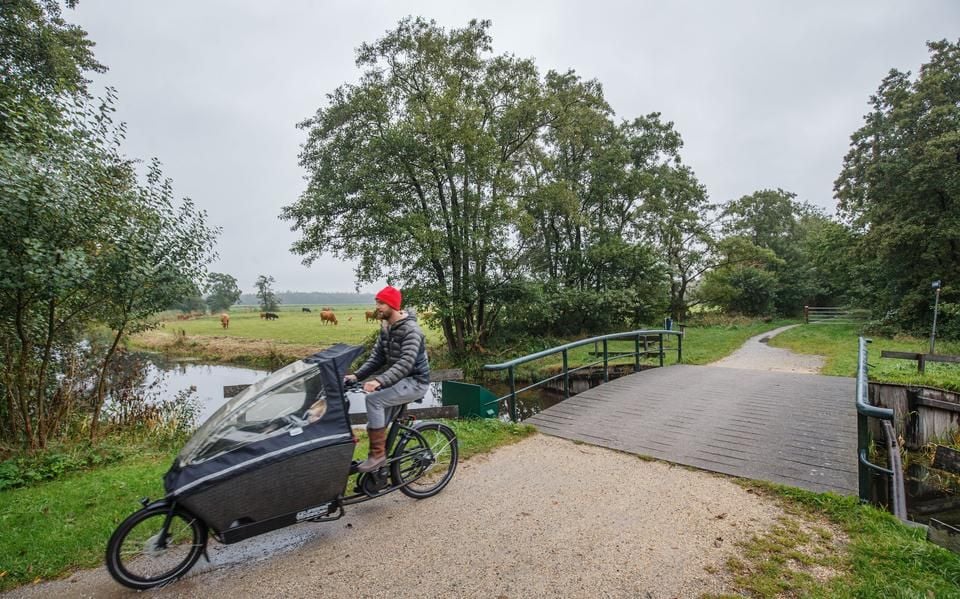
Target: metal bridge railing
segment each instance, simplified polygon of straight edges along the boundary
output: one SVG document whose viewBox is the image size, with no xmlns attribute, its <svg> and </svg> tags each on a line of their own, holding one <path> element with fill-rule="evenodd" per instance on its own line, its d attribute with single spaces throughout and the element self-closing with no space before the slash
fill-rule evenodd
<svg viewBox="0 0 960 599">
<path fill-rule="evenodd" d="M 508 370 L 510 393 L 498 398 L 497 403 L 508 399 L 511 419 L 515 422 L 519 421 L 519 416 L 516 398 L 518 394 L 535 388 L 562 377 L 565 398 L 570 398 L 570 374 L 603 363 L 604 382 L 609 381 L 609 363 L 611 355 L 608 349 L 608 342 L 614 340 L 633 339 L 635 343 L 633 352 L 615 352 L 613 359 L 634 357 L 634 371 L 640 371 L 640 357 L 650 354 L 647 343 L 650 337 L 656 337 L 658 344 L 657 352 L 660 366 L 664 366 L 664 337 L 672 335 L 677 337 L 677 362 L 682 362 L 682 346 L 683 332 L 663 329 L 655 330 L 640 330 L 599 336 L 570 343 L 518 358 L 504 363 L 483 365 L 484 371 L 495 371 Z M 562 373 L 551 376 L 520 389 L 516 389 L 516 366 L 558 354 L 562 354 Z M 582 346 L 602 343 L 603 351 L 596 351 L 602 358 L 574 368 L 569 367 L 568 351 Z"/>
<path fill-rule="evenodd" d="M 901 461 L 893 423 L 894 419 L 894 410 L 887 408 L 883 408 L 871 405 L 868 400 L 868 354 L 867 345 L 871 340 L 859 337 L 858 362 L 856 385 L 856 397 L 858 440 L 858 475 L 859 496 L 862 502 L 871 502 L 871 469 L 890 476 L 892 507 L 893 514 L 902 520 L 906 519 L 905 493 Z M 868 456 L 870 437 L 868 422 L 870 417 L 882 420 L 891 469 L 884 468 L 869 461 Z"/>
</svg>

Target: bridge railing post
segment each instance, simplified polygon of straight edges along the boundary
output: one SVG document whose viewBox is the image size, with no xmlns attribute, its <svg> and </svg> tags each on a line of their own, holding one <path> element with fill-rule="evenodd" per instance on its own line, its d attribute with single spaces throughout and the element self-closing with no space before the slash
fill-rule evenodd
<svg viewBox="0 0 960 599">
<path fill-rule="evenodd" d="M 634 358 L 635 356 L 634 365 L 634 372 L 640 372 L 640 334 L 635 339 L 635 349 Z"/>
<path fill-rule="evenodd" d="M 677 359 L 677 364 L 682 363 L 682 343 L 684 335 L 684 331 L 682 327 L 680 333 L 677 337 L 677 352 L 678 356 Z"/>
<path fill-rule="evenodd" d="M 659 366 L 662 367 L 664 366 L 664 337 L 663 333 L 659 333 Z"/>
<path fill-rule="evenodd" d="M 516 394 L 515 375 L 514 367 L 510 365 L 508 372 L 510 391 L 510 409 L 511 419 L 514 423 L 519 421 L 517 410 Z"/>
<path fill-rule="evenodd" d="M 568 353 L 565 348 L 562 353 L 563 365 L 563 377 L 564 393 L 566 399 L 570 397 L 568 358 Z"/>
<path fill-rule="evenodd" d="M 872 488 L 872 475 L 869 468 L 864 463 L 862 458 L 868 455 L 870 439 L 868 427 L 868 418 L 865 414 L 858 413 L 857 418 L 858 442 L 858 477 L 859 497 L 862 502 L 867 503 L 871 502 Z"/>
<path fill-rule="evenodd" d="M 603 338 L 603 356 L 604 378 L 604 382 L 609 382 L 608 363 L 608 340 Z"/>
</svg>

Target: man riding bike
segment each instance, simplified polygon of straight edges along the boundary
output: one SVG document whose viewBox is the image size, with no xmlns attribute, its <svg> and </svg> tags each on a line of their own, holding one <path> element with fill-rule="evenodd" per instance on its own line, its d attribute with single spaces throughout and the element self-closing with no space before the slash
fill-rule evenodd
<svg viewBox="0 0 960 599">
<path fill-rule="evenodd" d="M 368 417 L 367 427 L 370 444 L 368 458 L 357 467 L 359 472 L 371 472 L 381 467 L 386 461 L 385 445 L 387 432 L 386 409 L 408 403 L 425 396 L 429 383 L 429 365 L 426 350 L 425 336 L 413 316 L 401 310 L 402 296 L 400 290 L 388 285 L 375 295 L 377 311 L 382 322 L 380 334 L 367 361 L 354 374 L 344 377 L 344 384 L 352 384 L 373 374 L 379 373 L 363 383 Z"/>
</svg>

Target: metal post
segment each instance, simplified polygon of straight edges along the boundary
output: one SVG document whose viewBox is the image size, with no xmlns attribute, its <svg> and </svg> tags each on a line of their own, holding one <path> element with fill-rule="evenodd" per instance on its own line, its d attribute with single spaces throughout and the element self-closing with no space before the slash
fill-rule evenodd
<svg viewBox="0 0 960 599">
<path fill-rule="evenodd" d="M 511 419 L 514 423 L 519 421 L 517 410 L 516 394 L 515 387 L 515 375 L 513 366 L 509 366 L 509 380 L 511 396 L 510 397 L 510 407 Z"/>
<path fill-rule="evenodd" d="M 930 354 L 935 354 L 935 338 L 937 318 L 939 297 L 940 293 L 940 281 L 935 281 L 935 304 L 933 316 L 933 321 L 930 342 Z"/>
<path fill-rule="evenodd" d="M 604 377 L 604 382 L 609 382 L 608 367 L 608 340 L 603 338 L 603 355 Z"/>
<path fill-rule="evenodd" d="M 640 372 L 640 336 L 638 335 L 635 339 L 635 353 L 634 372 Z"/>
<path fill-rule="evenodd" d="M 682 340 L 684 336 L 684 331 L 681 327 L 680 333 L 677 338 L 678 350 L 678 356 L 677 360 L 678 364 L 682 362 Z"/>
<path fill-rule="evenodd" d="M 664 366 L 664 337 L 663 333 L 659 333 L 659 366 L 662 367 Z"/>
<path fill-rule="evenodd" d="M 861 501 L 866 503 L 871 501 L 871 494 L 872 477 L 869 468 L 864 464 L 862 459 L 858 459 L 858 473 L 859 495 Z M 857 417 L 858 439 L 858 457 L 863 459 L 867 454 L 869 443 L 868 419 L 865 415 L 858 413 Z"/>
<path fill-rule="evenodd" d="M 565 399 L 570 397 L 569 377 L 568 370 L 568 354 L 566 349 L 562 350 L 563 366 L 563 379 Z"/>
</svg>

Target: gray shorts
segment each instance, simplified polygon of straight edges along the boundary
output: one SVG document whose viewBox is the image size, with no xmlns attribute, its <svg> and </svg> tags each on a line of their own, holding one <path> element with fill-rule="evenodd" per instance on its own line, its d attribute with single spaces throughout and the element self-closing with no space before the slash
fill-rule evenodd
<svg viewBox="0 0 960 599">
<path fill-rule="evenodd" d="M 365 396 L 366 408 L 368 419 L 368 428 L 384 428 L 387 423 L 386 412 L 388 408 L 405 404 L 424 397 L 429 387 L 429 383 L 421 383 L 410 377 L 407 377 L 388 387 L 369 393 Z"/>
</svg>

